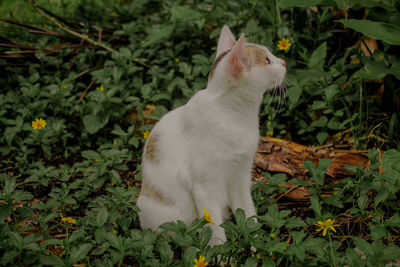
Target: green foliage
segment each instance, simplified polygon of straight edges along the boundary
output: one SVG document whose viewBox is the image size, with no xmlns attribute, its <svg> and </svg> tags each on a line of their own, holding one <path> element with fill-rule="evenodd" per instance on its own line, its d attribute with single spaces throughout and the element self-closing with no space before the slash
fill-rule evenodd
<svg viewBox="0 0 400 267">
<path fill-rule="evenodd" d="M 249 266 L 384 266 L 388 261 L 400 258 L 398 234 L 400 222 L 398 199 L 400 184 L 400 131 L 399 94 L 400 66 L 398 61 L 399 1 L 288 0 L 266 1 L 178 1 L 87 0 L 35 1 L 42 7 L 51 11 L 64 26 L 107 44 L 115 51 L 110 52 L 91 46 L 87 42 L 66 33 L 41 15 L 26 1 L 6 1 L 0 3 L 0 17 L 41 29 L 42 34 L 31 34 L 23 27 L 0 21 L 1 48 L 0 111 L 0 260 L 1 266 L 72 266 L 78 263 L 95 266 L 192 266 L 201 255 L 213 266 L 224 263 Z M 354 175 L 334 184 L 326 174 L 332 162 L 325 159 L 318 162 L 304 161 L 310 179 L 306 181 L 280 174 L 263 173 L 269 183 L 258 181 L 251 190 L 259 216 L 246 219 L 242 210 L 233 211 L 233 218 L 222 225 L 228 235 L 228 242 L 212 248 L 207 245 L 212 232 L 203 218 L 186 225 L 181 221 L 164 223 L 160 234 L 139 228 L 136 200 L 140 191 L 140 158 L 145 140 L 143 133 L 168 111 L 185 103 L 195 93 L 207 86 L 207 76 L 215 54 L 217 39 L 223 24 L 229 25 L 235 34 L 244 32 L 249 41 L 266 45 L 273 53 L 287 62 L 287 89 L 283 101 L 279 95 L 266 93 L 261 110 L 261 134 L 289 138 L 302 142 L 323 144 L 339 136 L 356 147 L 369 149 L 370 168 L 364 170 L 353 165 L 345 168 Z M 288 192 L 287 183 L 307 189 L 310 199 L 290 210 L 279 202 Z M 315 232 L 318 222 L 334 218 L 339 226 L 325 237 Z M 293 44 L 288 51 L 278 51 L 277 42 L 286 37 Z M 37 118 L 44 118 L 46 127 L 34 130 L 31 123 Z M 377 39 L 377 46 L 366 48 L 367 37 Z M 380 158 L 376 147 L 387 150 Z M 357 227 L 346 228 L 349 223 Z"/>
</svg>

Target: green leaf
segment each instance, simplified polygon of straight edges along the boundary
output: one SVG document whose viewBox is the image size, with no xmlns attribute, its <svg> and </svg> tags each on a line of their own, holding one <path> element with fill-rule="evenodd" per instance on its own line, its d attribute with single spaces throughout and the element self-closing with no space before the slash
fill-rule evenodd
<svg viewBox="0 0 400 267">
<path fill-rule="evenodd" d="M 13 206 L 11 205 L 0 205 L 0 222 L 4 222 L 13 212 Z"/>
<path fill-rule="evenodd" d="M 33 195 L 29 192 L 19 190 L 15 192 L 14 191 L 13 198 L 16 201 L 22 201 L 29 200 L 33 199 Z"/>
<path fill-rule="evenodd" d="M 178 234 L 173 236 L 172 235 L 172 239 L 180 246 L 194 246 L 196 245 L 192 238 L 191 237 L 187 235 Z"/>
<path fill-rule="evenodd" d="M 84 158 L 91 160 L 97 160 L 101 159 L 101 155 L 96 152 L 92 150 L 84 150 L 86 151 L 82 151 L 81 154 Z"/>
<path fill-rule="evenodd" d="M 382 159 L 382 166 L 384 170 L 384 174 L 389 176 L 393 176 L 394 180 L 400 181 L 400 152 L 396 150 L 392 149 L 386 151 L 383 156 Z"/>
<path fill-rule="evenodd" d="M 302 93 L 302 87 L 298 85 L 296 85 L 288 88 L 285 94 L 287 97 L 288 95 L 289 100 L 291 104 L 295 104 L 298 103 L 300 97 Z"/>
<path fill-rule="evenodd" d="M 327 169 L 328 169 L 332 162 L 332 160 L 327 158 L 326 158 L 319 160 L 319 167 L 318 167 L 321 172 L 326 173 Z"/>
<path fill-rule="evenodd" d="M 246 217 L 245 218 L 245 213 L 243 209 L 238 208 L 235 213 L 235 220 L 238 227 L 240 228 L 244 226 Z"/>
<path fill-rule="evenodd" d="M 69 253 L 70 255 L 69 261 L 72 263 L 77 263 L 77 262 L 82 260 L 88 253 L 91 250 L 92 246 L 90 243 L 86 243 L 81 245 L 78 247 L 72 247 L 72 248 Z"/>
<path fill-rule="evenodd" d="M 312 68 L 323 69 L 324 64 L 327 52 L 327 44 L 328 43 L 324 42 L 314 51 L 308 63 L 309 68 Z"/>
<path fill-rule="evenodd" d="M 350 264 L 350 266 L 363 266 L 362 263 L 366 260 L 362 260 L 361 257 L 363 255 L 358 254 L 353 248 L 347 248 L 345 254 L 347 259 Z"/>
<path fill-rule="evenodd" d="M 121 47 L 119 51 L 122 56 L 126 58 L 130 58 L 132 54 L 130 50 L 128 48 L 124 47 Z"/>
<path fill-rule="evenodd" d="M 400 258 L 400 248 L 397 246 L 392 246 L 385 248 L 383 251 L 383 260 L 395 260 Z"/>
<path fill-rule="evenodd" d="M 1 259 L 1 263 L 5 265 L 3 266 L 8 266 L 7 263 L 11 263 L 12 260 L 18 255 L 18 251 L 16 250 L 9 250 L 11 251 L 7 251 L 2 255 Z"/>
<path fill-rule="evenodd" d="M 80 239 L 84 237 L 86 233 L 85 232 L 83 228 L 79 228 L 81 229 L 75 231 L 69 236 L 68 241 L 70 243 L 75 242 L 75 241 Z"/>
<path fill-rule="evenodd" d="M 15 179 L 11 177 L 7 177 L 6 181 L 5 179 L 4 191 L 3 192 L 4 196 L 11 196 L 16 187 L 16 183 Z"/>
<path fill-rule="evenodd" d="M 392 75 L 396 76 L 396 78 L 400 79 L 400 71 L 398 67 L 394 66 L 390 68 L 389 68 L 382 62 L 376 61 L 372 61 L 367 63 L 366 63 L 364 67 L 359 70 L 355 73 L 354 74 L 354 78 L 375 79 L 379 79 L 383 78 L 388 75 L 392 74 Z"/>
<path fill-rule="evenodd" d="M 305 222 L 300 218 L 299 218 L 292 216 L 293 217 L 289 217 L 286 222 L 286 226 L 291 229 L 293 228 L 302 227 L 306 226 Z"/>
<path fill-rule="evenodd" d="M 170 13 L 171 11 L 171 20 L 174 21 L 178 20 L 181 21 L 189 21 L 198 20 L 204 17 L 203 16 L 200 12 L 199 12 L 188 7 L 175 5 L 171 8 Z"/>
<path fill-rule="evenodd" d="M 200 248 L 202 249 L 206 247 L 212 235 L 212 231 L 209 227 L 205 227 L 201 233 L 200 232 L 199 247 Z"/>
<path fill-rule="evenodd" d="M 172 262 L 174 254 L 174 252 L 171 248 L 171 246 L 167 243 L 161 243 L 158 248 L 160 255 L 160 259 L 162 264 L 168 265 Z"/>
<path fill-rule="evenodd" d="M 254 257 L 247 258 L 247 259 L 244 265 L 242 266 L 247 267 L 256 267 L 258 262 L 257 258 L 253 256 Z"/>
<path fill-rule="evenodd" d="M 20 249 L 24 248 L 23 247 L 23 240 L 22 236 L 18 233 L 13 232 L 9 232 L 8 235 L 10 239 L 10 242 L 16 247 Z"/>
<path fill-rule="evenodd" d="M 398 211 L 397 213 L 396 213 L 389 219 L 384 223 L 388 226 L 399 228 L 400 228 L 400 215 Z"/>
<path fill-rule="evenodd" d="M 280 0 L 279 3 L 280 7 L 283 8 L 302 7 L 324 6 L 336 6 L 335 1 L 333 0 Z"/>
<path fill-rule="evenodd" d="M 161 224 L 159 227 L 159 228 L 164 230 L 173 232 L 178 233 L 182 232 L 181 231 L 181 228 L 179 226 L 176 222 L 168 222 Z"/>
<path fill-rule="evenodd" d="M 329 136 L 327 132 L 319 132 L 316 137 L 317 137 L 318 142 L 321 144 L 322 144 L 327 140 L 328 136 Z"/>
<path fill-rule="evenodd" d="M 154 32 L 149 36 L 145 42 L 143 42 L 142 46 L 145 47 L 149 46 L 161 40 L 162 39 L 167 37 L 171 35 L 171 34 L 175 28 L 175 25 L 173 24 L 169 24 L 162 26 L 158 31 Z"/>
<path fill-rule="evenodd" d="M 56 256 L 47 256 L 41 255 L 40 259 L 40 263 L 44 265 L 55 266 L 66 266 L 61 258 L 60 258 Z"/>
<path fill-rule="evenodd" d="M 94 134 L 98 132 L 101 129 L 108 123 L 110 115 L 108 114 L 101 114 L 103 115 L 97 114 L 99 115 L 86 115 L 83 119 L 83 123 L 85 127 L 89 134 Z"/>
<path fill-rule="evenodd" d="M 18 132 L 18 128 L 16 127 L 7 127 L 4 132 L 3 136 L 9 146 L 11 146 L 13 140 L 15 136 Z"/>
<path fill-rule="evenodd" d="M 367 195 L 365 194 L 364 194 L 360 196 L 357 201 L 358 203 L 359 208 L 362 210 L 364 210 L 369 199 Z"/>
<path fill-rule="evenodd" d="M 311 126 L 314 127 L 325 127 L 328 121 L 328 118 L 325 116 L 321 116 L 319 119 L 311 123 Z"/>
<path fill-rule="evenodd" d="M 384 237 L 386 236 L 387 232 L 386 233 L 386 228 L 382 225 L 378 224 L 380 225 L 371 225 L 370 229 L 371 233 L 371 236 L 373 240 L 379 240 Z"/>
<path fill-rule="evenodd" d="M 336 94 L 339 93 L 338 86 L 339 85 L 333 84 L 329 86 L 325 89 L 325 96 L 327 101 L 330 102 L 331 102 Z"/>
<path fill-rule="evenodd" d="M 380 40 L 392 45 L 400 45 L 400 27 L 396 25 L 382 22 L 376 22 L 368 20 L 344 19 L 338 21 L 344 24 L 344 25 L 373 39 Z"/>
<path fill-rule="evenodd" d="M 314 110 L 323 109 L 327 107 L 327 104 L 323 101 L 321 101 L 317 100 L 313 102 L 312 109 Z"/>
<path fill-rule="evenodd" d="M 351 237 L 355 244 L 357 248 L 358 248 L 366 254 L 369 255 L 373 255 L 374 253 L 371 246 L 368 242 L 361 238 L 357 237 Z"/>
<path fill-rule="evenodd" d="M 100 227 L 106 222 L 109 214 L 106 208 L 104 207 L 102 207 L 97 214 L 96 223 L 97 226 Z"/>
<path fill-rule="evenodd" d="M 311 196 L 310 198 L 311 206 L 310 206 L 319 217 L 323 216 L 321 212 L 322 208 L 320 204 L 319 198 L 315 196 Z"/>
</svg>

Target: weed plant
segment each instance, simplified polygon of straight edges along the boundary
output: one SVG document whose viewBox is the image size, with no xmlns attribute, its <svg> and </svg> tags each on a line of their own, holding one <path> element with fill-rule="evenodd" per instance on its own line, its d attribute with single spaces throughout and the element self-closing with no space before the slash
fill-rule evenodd
<svg viewBox="0 0 400 267">
<path fill-rule="evenodd" d="M 23 1 L 5 0 L 0 3 L 0 132 L 0 266 L 73 266 L 79 264 L 92 266 L 199 266 L 207 261 L 210 267 L 221 263 L 248 266 L 385 266 L 400 257 L 400 204 L 399 200 L 400 176 L 400 67 L 398 51 L 400 43 L 400 1 L 290 0 L 258 1 L 208 1 L 185 0 L 180 1 L 106 0 Z M 265 45 L 287 62 L 287 90 L 284 96 L 266 94 L 261 111 L 261 134 L 288 139 L 307 144 L 333 144 L 368 150 L 369 167 L 364 169 L 349 165 L 346 170 L 352 174 L 334 182 L 326 173 L 332 161 L 303 162 L 311 178 L 307 181 L 277 173 L 264 173 L 270 183 L 256 182 L 251 191 L 258 212 L 257 221 L 245 217 L 242 210 L 232 211 L 232 219 L 222 225 L 226 230 L 228 242 L 212 248 L 207 245 L 211 232 L 206 219 L 201 217 L 188 226 L 179 221 L 162 224 L 162 234 L 139 228 L 136 200 L 140 190 L 140 158 L 144 142 L 155 122 L 168 111 L 183 104 L 197 91 L 205 88 L 210 67 L 215 56 L 217 39 L 223 24 L 229 25 L 235 33 L 244 32 L 250 41 Z M 307 188 L 310 200 L 294 202 L 277 196 L 285 195 L 286 183 Z M 66 32 L 65 27 L 102 44 L 106 49 Z M 58 21 L 65 29 L 59 27 L 32 6 L 38 4 L 44 14 Z M 278 44 L 284 37 L 291 46 L 280 51 Z"/>
</svg>

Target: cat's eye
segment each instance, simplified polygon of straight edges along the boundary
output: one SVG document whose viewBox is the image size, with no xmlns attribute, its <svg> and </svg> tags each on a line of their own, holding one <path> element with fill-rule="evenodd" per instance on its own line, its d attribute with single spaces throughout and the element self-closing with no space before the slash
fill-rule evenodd
<svg viewBox="0 0 400 267">
<path fill-rule="evenodd" d="M 267 64 L 271 64 L 270 59 L 267 57 L 266 56 L 265 61 Z"/>
</svg>

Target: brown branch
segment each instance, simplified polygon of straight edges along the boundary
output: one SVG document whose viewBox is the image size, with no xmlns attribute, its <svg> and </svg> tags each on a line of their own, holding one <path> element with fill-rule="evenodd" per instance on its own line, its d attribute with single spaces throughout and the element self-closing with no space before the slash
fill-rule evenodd
<svg viewBox="0 0 400 267">
<path fill-rule="evenodd" d="M 80 97 L 78 101 L 80 103 L 86 95 L 89 89 L 93 86 L 94 82 L 95 81 L 91 81 L 91 82 L 85 90 Z"/>
<path fill-rule="evenodd" d="M 30 0 L 29 3 L 44 17 L 51 21 L 57 26 L 63 30 L 75 36 L 88 42 L 93 44 L 94 45 L 102 48 L 110 52 L 116 51 L 115 50 L 107 46 L 102 43 L 92 40 L 89 36 L 85 34 L 81 34 L 74 31 L 64 26 L 60 23 L 54 18 L 49 15 L 43 11 L 39 7 L 36 3 L 34 3 Z"/>
</svg>

